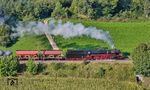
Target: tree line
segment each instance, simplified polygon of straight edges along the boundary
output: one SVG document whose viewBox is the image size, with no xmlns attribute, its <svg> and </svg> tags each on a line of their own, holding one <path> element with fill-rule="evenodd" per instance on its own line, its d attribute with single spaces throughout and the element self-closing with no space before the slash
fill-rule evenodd
<svg viewBox="0 0 150 90">
<path fill-rule="evenodd" d="M 5 14 L 19 18 L 19 19 L 24 21 L 31 20 L 37 20 L 50 17 L 61 18 L 80 18 L 93 19 L 97 19 L 103 17 L 108 18 L 115 17 L 132 18 L 145 17 L 149 17 L 150 13 L 150 0 L 0 0 L 0 8 L 3 12 Z"/>
</svg>

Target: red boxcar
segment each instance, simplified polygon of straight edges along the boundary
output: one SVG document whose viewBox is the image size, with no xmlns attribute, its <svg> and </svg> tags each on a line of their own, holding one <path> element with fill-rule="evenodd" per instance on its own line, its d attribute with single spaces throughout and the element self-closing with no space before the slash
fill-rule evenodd
<svg viewBox="0 0 150 90">
<path fill-rule="evenodd" d="M 16 52 L 16 56 L 20 59 L 22 60 L 26 60 L 30 58 L 37 60 L 43 60 L 50 59 L 48 60 L 54 59 L 52 60 L 56 59 L 58 60 L 59 59 L 63 59 L 62 54 L 64 53 L 62 51 L 58 50 L 39 50 L 41 51 L 35 50 L 18 50 Z"/>
</svg>

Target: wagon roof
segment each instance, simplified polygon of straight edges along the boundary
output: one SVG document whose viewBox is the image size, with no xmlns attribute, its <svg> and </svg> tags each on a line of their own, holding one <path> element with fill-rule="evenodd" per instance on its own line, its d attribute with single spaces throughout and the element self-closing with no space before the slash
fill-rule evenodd
<svg viewBox="0 0 150 90">
<path fill-rule="evenodd" d="M 62 54 L 62 51 L 58 50 L 40 50 L 42 51 L 34 50 L 17 50 L 16 53 L 18 55 L 32 55 L 41 53 L 47 55 L 47 54 L 50 55 L 57 55 Z"/>
</svg>

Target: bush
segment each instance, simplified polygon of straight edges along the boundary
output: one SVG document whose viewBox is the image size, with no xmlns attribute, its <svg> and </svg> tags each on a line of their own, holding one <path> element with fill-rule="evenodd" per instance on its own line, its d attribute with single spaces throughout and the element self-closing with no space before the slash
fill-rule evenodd
<svg viewBox="0 0 150 90">
<path fill-rule="evenodd" d="M 0 76 L 15 76 L 17 74 L 19 63 L 17 59 L 18 58 L 16 58 L 12 56 L 8 57 L 1 57 L 0 60 Z"/>
<path fill-rule="evenodd" d="M 141 74 L 145 76 L 150 76 L 150 49 L 147 44 L 142 43 L 142 44 L 139 45 L 139 46 L 135 48 L 131 55 L 131 57 L 133 61 L 136 72 L 136 74 Z"/>
<path fill-rule="evenodd" d="M 100 67 L 99 72 L 100 73 L 98 73 L 101 78 L 105 75 L 105 71 L 106 71 L 104 68 Z"/>
<path fill-rule="evenodd" d="M 41 63 L 39 63 L 38 66 L 37 72 L 40 73 L 44 72 L 44 70 L 45 70 L 47 66 Z"/>
<path fill-rule="evenodd" d="M 11 31 L 9 26 L 7 25 L 0 25 L 0 46 L 4 46 L 5 47 L 9 46 L 10 43 L 11 45 L 11 38 L 10 34 L 11 36 Z"/>
<path fill-rule="evenodd" d="M 37 74 L 38 68 L 38 67 L 34 62 L 32 58 L 29 58 L 29 59 L 26 65 L 27 67 L 26 71 L 34 75 L 35 74 Z"/>
</svg>

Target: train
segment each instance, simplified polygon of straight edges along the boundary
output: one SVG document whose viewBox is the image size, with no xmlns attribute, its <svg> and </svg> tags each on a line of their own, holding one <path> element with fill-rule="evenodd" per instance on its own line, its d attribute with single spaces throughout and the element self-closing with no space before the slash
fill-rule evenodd
<svg viewBox="0 0 150 90">
<path fill-rule="evenodd" d="M 67 51 L 65 54 L 63 51 L 59 50 L 16 50 L 16 57 L 20 60 L 29 60 L 27 59 L 31 58 L 35 60 L 109 60 L 116 59 L 114 60 L 124 59 L 124 58 L 120 50 L 115 49 L 113 50 L 67 50 Z M 0 56 L 9 56 L 13 54 L 11 51 L 4 51 L 0 50 Z"/>
</svg>

